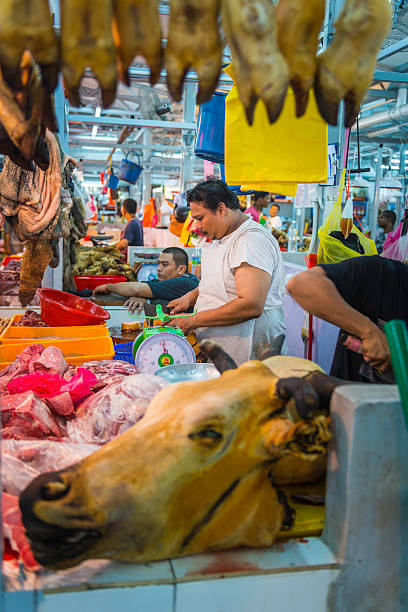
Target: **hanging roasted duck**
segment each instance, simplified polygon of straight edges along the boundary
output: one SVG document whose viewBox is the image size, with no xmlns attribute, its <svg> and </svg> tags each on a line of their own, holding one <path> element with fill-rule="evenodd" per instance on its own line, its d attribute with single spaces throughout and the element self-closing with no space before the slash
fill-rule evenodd
<svg viewBox="0 0 408 612">
<path fill-rule="evenodd" d="M 222 0 L 222 23 L 232 53 L 233 67 L 240 99 L 244 107 L 248 123 L 252 124 L 256 104 L 259 97 L 265 104 L 270 123 L 276 121 L 280 114 L 285 100 L 289 79 L 289 67 L 278 46 L 275 8 L 269 0 Z"/>
<path fill-rule="evenodd" d="M 338 107 L 341 100 L 345 100 L 345 126 L 350 127 L 354 122 L 358 114 L 362 102 L 371 83 L 378 53 L 389 30 L 391 22 L 391 3 L 387 0 L 346 0 L 342 11 L 335 25 L 336 31 L 332 42 L 328 49 L 318 57 L 318 67 L 315 84 L 315 93 L 320 113 L 327 122 L 333 125 L 337 124 Z"/>
<path fill-rule="evenodd" d="M 29 50 L 41 68 L 42 84 L 47 93 L 51 93 L 57 85 L 59 64 L 57 42 L 52 23 L 48 0 L 1 0 L 0 5 L 0 62 L 4 76 L 13 89 L 18 89 L 20 86 L 19 67 L 22 56 L 25 50 Z"/>
<path fill-rule="evenodd" d="M 221 68 L 222 52 L 222 46 L 218 24 L 218 19 L 220 8 L 220 0 L 172 0 L 169 24 L 169 31 L 166 52 L 167 84 L 170 95 L 177 101 L 181 99 L 184 80 L 187 72 L 190 68 L 194 68 L 198 76 L 199 82 L 197 97 L 197 103 L 200 104 L 210 99 L 217 85 Z"/>
<path fill-rule="evenodd" d="M 150 82 L 153 86 L 158 81 L 162 65 L 163 56 L 161 27 L 158 10 L 158 0 L 113 0 L 113 34 L 118 53 L 119 71 L 120 78 L 126 85 L 130 85 L 128 69 L 136 55 L 140 55 L 145 58 L 150 68 Z"/>
<path fill-rule="evenodd" d="M 300 117 L 304 115 L 308 104 L 309 92 L 314 82 L 317 65 L 318 36 L 322 26 L 325 12 L 325 0 L 281 0 L 276 8 L 278 39 L 280 49 L 289 66 L 290 74 L 290 83 L 294 92 L 296 104 L 296 116 Z"/>
<path fill-rule="evenodd" d="M 116 52 L 112 32 L 113 9 L 112 0 L 61 0 L 61 50 L 62 70 L 64 82 L 68 97 L 71 103 L 76 106 L 80 106 L 79 89 L 80 81 L 85 69 L 89 67 L 93 72 L 101 87 L 103 107 L 110 106 L 114 101 L 117 83 Z"/>
</svg>

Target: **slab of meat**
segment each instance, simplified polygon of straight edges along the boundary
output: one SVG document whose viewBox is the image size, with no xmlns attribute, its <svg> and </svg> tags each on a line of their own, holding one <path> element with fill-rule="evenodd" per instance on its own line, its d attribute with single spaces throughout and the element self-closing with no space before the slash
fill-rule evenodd
<svg viewBox="0 0 408 612">
<path fill-rule="evenodd" d="M 51 436 L 61 438 L 64 434 L 63 426 L 44 401 L 31 391 L 26 392 L 13 395 L 3 396 L 1 400 L 0 414 L 3 427 L 1 436 L 5 439 L 15 438 L 19 439 L 44 438 Z"/>
<path fill-rule="evenodd" d="M 21 326 L 40 327 L 44 327 L 49 326 L 44 322 L 43 322 L 39 314 L 33 310 L 27 309 L 26 311 L 18 323 L 16 323 L 16 326 Z"/>
<path fill-rule="evenodd" d="M 118 377 L 120 374 L 123 378 L 130 375 L 137 374 L 137 370 L 136 366 L 127 362 L 119 360 L 103 360 L 99 361 L 90 361 L 83 363 L 81 367 L 91 370 L 97 377 L 100 383 L 104 383 L 106 385 L 114 382 L 118 382 Z"/>
<path fill-rule="evenodd" d="M 41 568 L 35 560 L 28 541 L 25 535 L 25 531 L 21 519 L 21 513 L 19 507 L 18 497 L 3 492 L 2 497 L 2 516 L 3 538 L 9 542 L 11 549 L 17 553 L 26 568 L 30 571 L 34 571 Z"/>
<path fill-rule="evenodd" d="M 79 405 L 83 400 L 91 394 L 93 388 L 98 381 L 96 377 L 90 370 L 82 368 L 78 368 L 74 376 L 68 381 L 58 374 L 54 374 L 46 371 L 35 371 L 29 374 L 15 378 L 7 385 L 7 390 L 12 394 L 19 394 L 30 390 L 36 393 L 38 397 L 43 398 L 57 416 L 62 416 L 66 418 L 74 416 L 75 410 L 75 406 Z"/>
<path fill-rule="evenodd" d="M 89 397 L 78 407 L 76 419 L 67 424 L 68 437 L 72 442 L 81 443 L 89 443 L 93 442 L 104 443 L 124 432 L 142 418 L 152 398 L 168 383 L 160 377 L 146 374 L 139 374 L 127 377 L 118 383 L 109 385 L 104 389 Z"/>
<path fill-rule="evenodd" d="M 90 444 L 73 444 L 50 440 L 37 440 L 33 441 L 19 440 L 2 440 L 2 476 L 3 488 L 8 494 L 18 495 L 29 483 L 33 479 L 42 473 L 61 469 L 73 464 L 97 450 L 98 446 Z"/>
<path fill-rule="evenodd" d="M 30 362 L 29 367 L 30 373 L 37 371 L 47 372 L 51 374 L 58 374 L 62 376 L 68 368 L 68 365 L 61 350 L 55 346 L 51 346 L 46 348 L 38 358 Z"/>
<path fill-rule="evenodd" d="M 13 378 L 20 376 L 29 372 L 29 365 L 32 360 L 36 360 L 44 350 L 44 347 L 40 344 L 34 344 L 25 348 L 17 357 L 15 361 L 2 370 L 0 372 L 0 389 L 5 387 Z"/>
<path fill-rule="evenodd" d="M 51 346 L 46 349 L 40 344 L 34 344 L 23 349 L 14 362 L 10 364 L 0 372 L 0 393 L 2 393 L 10 382 L 14 379 L 28 374 L 32 374 L 36 372 L 46 372 L 50 374 L 64 374 L 68 366 L 60 349 Z"/>
</svg>

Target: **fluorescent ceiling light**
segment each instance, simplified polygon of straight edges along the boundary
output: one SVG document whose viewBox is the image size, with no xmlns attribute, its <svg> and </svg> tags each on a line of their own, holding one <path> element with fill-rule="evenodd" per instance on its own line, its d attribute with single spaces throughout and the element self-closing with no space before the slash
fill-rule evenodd
<svg viewBox="0 0 408 612">
<path fill-rule="evenodd" d="M 94 125 L 92 129 L 92 135 L 91 133 L 92 138 L 95 138 L 97 133 L 98 127 L 97 125 Z"/>
<path fill-rule="evenodd" d="M 370 187 L 370 183 L 359 175 L 358 175 L 351 179 L 351 187 L 364 188 L 366 188 Z"/>
<path fill-rule="evenodd" d="M 398 179 L 390 177 L 384 177 L 380 182 L 380 188 L 398 189 L 402 189 L 402 184 Z"/>
<path fill-rule="evenodd" d="M 100 117 L 101 113 L 101 107 L 97 106 L 95 110 L 95 117 Z"/>
</svg>

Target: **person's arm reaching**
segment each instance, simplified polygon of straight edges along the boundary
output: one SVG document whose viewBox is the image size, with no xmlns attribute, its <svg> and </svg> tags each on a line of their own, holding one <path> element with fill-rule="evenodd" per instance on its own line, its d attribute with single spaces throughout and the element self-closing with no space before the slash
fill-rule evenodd
<svg viewBox="0 0 408 612">
<path fill-rule="evenodd" d="M 350 306 L 342 297 L 334 284 L 327 276 L 323 268 L 318 266 L 310 270 L 291 277 L 286 286 L 287 290 L 297 303 L 308 312 L 339 327 L 349 333 L 361 339 L 363 357 L 370 365 L 384 371 L 390 366 L 390 356 L 385 335 L 369 318 Z"/>
<path fill-rule="evenodd" d="M 129 242 L 127 239 L 123 238 L 119 241 L 119 242 L 115 244 L 115 247 L 119 250 L 121 251 L 127 249 Z"/>
<path fill-rule="evenodd" d="M 106 295 L 113 293 L 125 297 L 131 297 L 152 298 L 154 297 L 151 289 L 147 283 L 131 282 L 125 282 L 121 283 L 110 283 L 98 286 L 94 289 L 93 295 Z"/>
<path fill-rule="evenodd" d="M 171 309 L 171 314 L 174 314 L 186 312 L 195 305 L 198 298 L 199 292 L 198 287 L 178 298 L 173 300 L 169 302 L 167 307 Z"/>
<path fill-rule="evenodd" d="M 235 281 L 237 294 L 236 298 L 217 308 L 202 311 L 191 317 L 183 319 L 176 319 L 174 325 L 180 326 L 185 334 L 199 327 L 220 327 L 237 324 L 260 316 L 262 314 L 271 281 L 271 277 L 267 272 L 243 262 L 235 271 Z M 174 310 L 171 314 L 175 314 Z"/>
</svg>

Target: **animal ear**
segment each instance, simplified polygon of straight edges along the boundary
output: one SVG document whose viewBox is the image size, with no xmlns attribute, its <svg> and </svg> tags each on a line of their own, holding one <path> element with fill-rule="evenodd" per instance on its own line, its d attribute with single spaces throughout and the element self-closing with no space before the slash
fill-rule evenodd
<svg viewBox="0 0 408 612">
<path fill-rule="evenodd" d="M 290 440 L 294 438 L 296 429 L 296 425 L 286 418 L 277 416 L 272 418 L 262 425 L 261 430 L 261 437 L 264 453 L 269 459 L 279 459 L 287 454 L 287 445 Z"/>
</svg>

